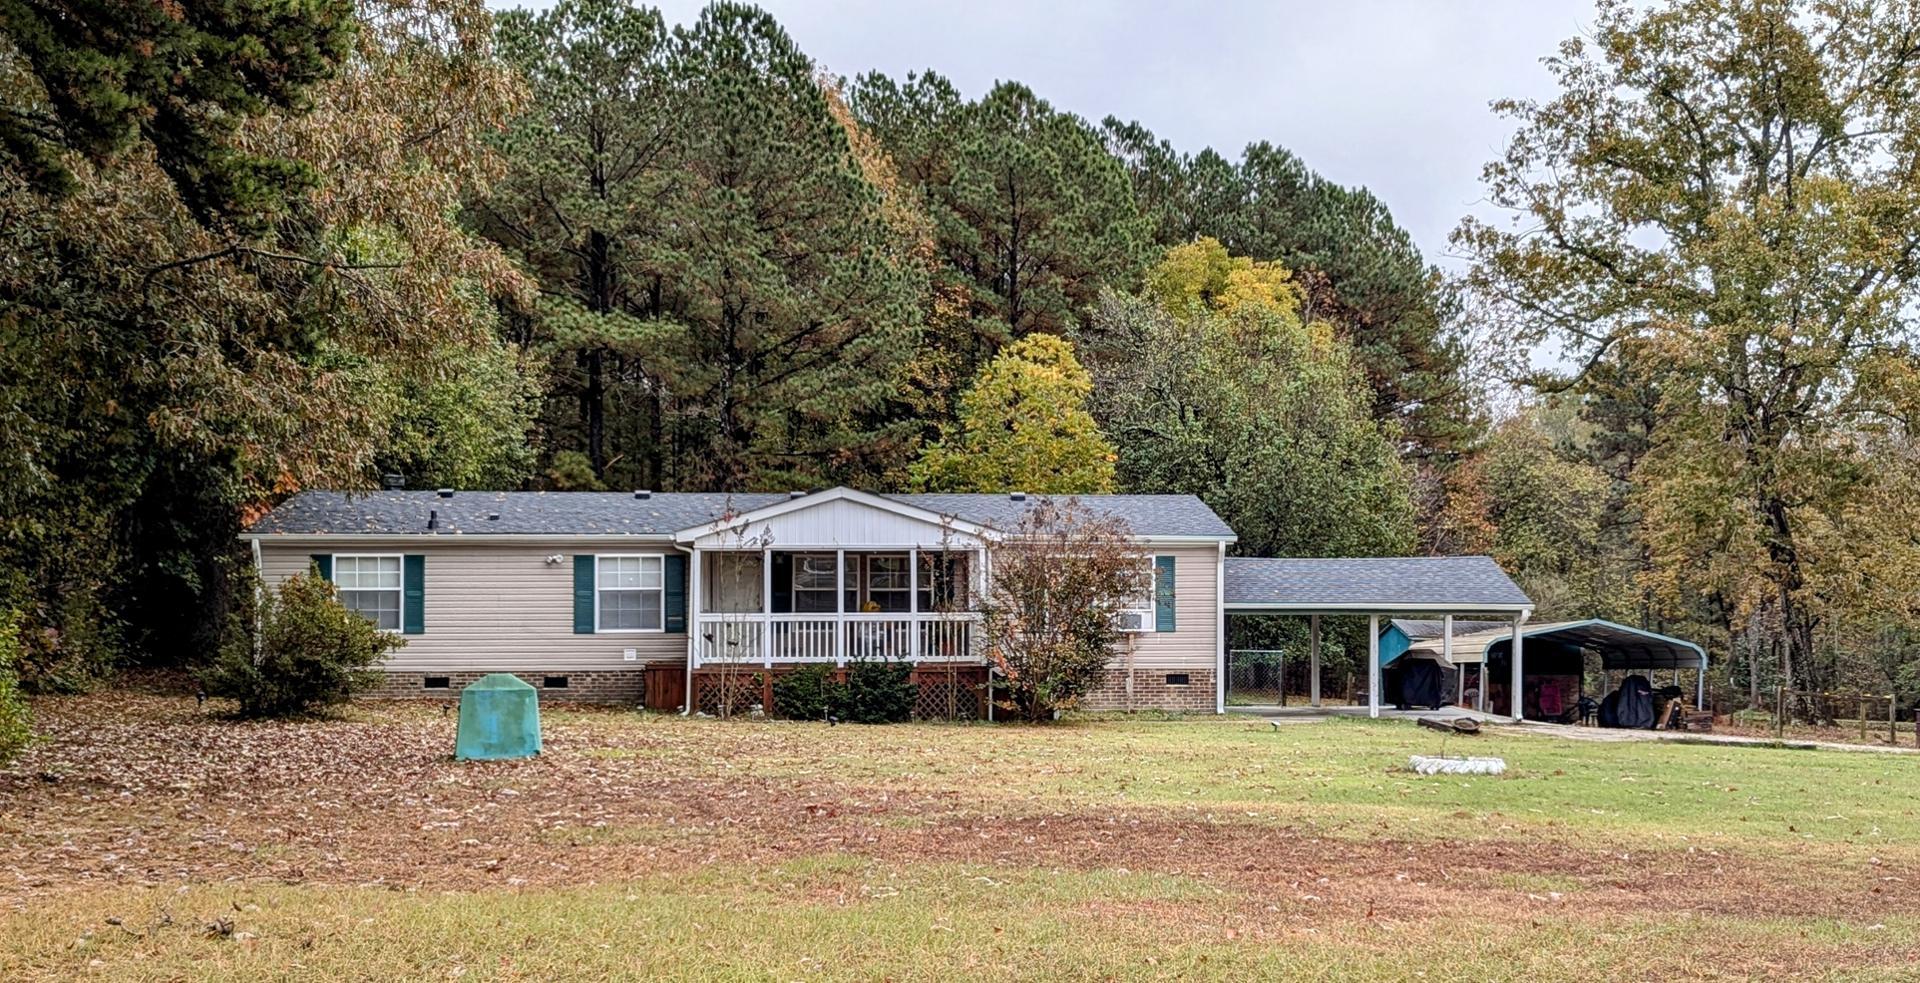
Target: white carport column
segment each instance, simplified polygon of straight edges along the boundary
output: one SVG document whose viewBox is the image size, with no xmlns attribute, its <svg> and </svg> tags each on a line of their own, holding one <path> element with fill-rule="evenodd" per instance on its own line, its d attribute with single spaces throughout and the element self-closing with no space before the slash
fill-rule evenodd
<svg viewBox="0 0 1920 983">
<path fill-rule="evenodd" d="M 1321 689 L 1321 625 L 1320 614 L 1310 615 L 1309 655 L 1310 659 L 1309 677 L 1310 691 L 1310 706 L 1319 708 L 1322 702 Z"/>
<path fill-rule="evenodd" d="M 1524 674 L 1523 665 L 1523 637 L 1522 628 L 1527 618 L 1527 613 L 1523 612 L 1514 617 L 1511 646 L 1511 674 L 1509 694 L 1509 707 L 1511 719 L 1517 723 L 1523 719 L 1524 704 L 1522 691 Z"/>
<path fill-rule="evenodd" d="M 1453 669 L 1456 677 L 1456 707 L 1464 701 L 1464 671 L 1458 666 L 1453 664 L 1453 615 L 1449 614 L 1443 616 L 1443 660 L 1445 664 Z"/>
<path fill-rule="evenodd" d="M 1375 614 L 1369 616 L 1368 657 L 1369 682 L 1368 686 L 1369 718 L 1378 718 L 1380 714 L 1380 693 L 1382 673 L 1380 663 L 1379 628 L 1379 616 Z"/>
</svg>

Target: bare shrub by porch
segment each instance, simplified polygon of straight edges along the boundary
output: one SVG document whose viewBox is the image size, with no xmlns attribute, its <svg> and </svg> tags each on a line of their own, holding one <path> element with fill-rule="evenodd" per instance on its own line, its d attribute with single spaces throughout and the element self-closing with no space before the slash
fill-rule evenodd
<svg viewBox="0 0 1920 983">
<path fill-rule="evenodd" d="M 1147 558 L 1134 544 L 1125 523 L 1113 516 L 1095 512 L 1074 499 L 1043 499 L 1024 514 L 1018 526 L 989 549 L 990 576 L 982 609 L 988 656 L 1001 675 L 996 681 L 995 705 L 1024 720 L 1046 720 L 1057 710 L 1072 709 L 1101 678 L 1120 634 L 1117 618 L 1129 600 L 1147 589 Z"/>
</svg>

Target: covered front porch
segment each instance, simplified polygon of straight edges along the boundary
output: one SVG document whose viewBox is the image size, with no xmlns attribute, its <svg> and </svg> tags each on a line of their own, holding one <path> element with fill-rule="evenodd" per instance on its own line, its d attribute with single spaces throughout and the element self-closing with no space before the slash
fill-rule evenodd
<svg viewBox="0 0 1920 983">
<path fill-rule="evenodd" d="M 691 607 L 695 614 L 689 658 L 693 669 L 712 664 L 774 666 L 821 663 L 843 667 L 853 660 L 980 663 L 976 577 L 984 562 L 977 550 L 922 549 L 910 546 L 873 549 L 695 549 L 691 559 Z"/>
<path fill-rule="evenodd" d="M 985 529 L 890 499 L 844 488 L 729 515 L 675 535 L 689 559 L 689 683 L 706 671 L 757 667 L 764 672 L 821 664 L 839 668 L 861 661 L 903 662 L 924 666 L 983 666 L 978 600 L 983 594 L 987 561 Z"/>
</svg>

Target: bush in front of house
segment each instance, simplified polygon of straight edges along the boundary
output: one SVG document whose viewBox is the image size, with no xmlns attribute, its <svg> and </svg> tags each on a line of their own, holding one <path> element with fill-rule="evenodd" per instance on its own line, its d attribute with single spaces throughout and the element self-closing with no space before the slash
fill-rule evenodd
<svg viewBox="0 0 1920 983">
<path fill-rule="evenodd" d="M 1145 590 L 1151 590 L 1149 559 L 1138 551 L 1125 524 L 1112 515 L 1093 511 L 1072 498 L 1064 502 L 1042 498 L 1029 508 L 1011 534 L 991 545 L 988 565 L 993 573 L 982 606 L 986 649 L 996 671 L 994 703 L 1013 718 L 1044 722 L 1060 711 L 1074 709 L 1102 677 L 1121 634 L 1117 619 L 1123 608 Z"/>
<path fill-rule="evenodd" d="M 856 658 L 847 664 L 845 681 L 835 680 L 833 667 L 816 664 L 803 666 L 775 678 L 772 685 L 775 711 L 782 717 L 798 720 L 821 720 L 830 716 L 841 721 L 873 724 L 903 722 L 911 718 L 916 696 L 910 663 Z"/>
<path fill-rule="evenodd" d="M 833 672 L 831 667 L 819 664 L 809 664 L 775 677 L 772 683 L 774 708 L 781 717 L 798 720 L 822 720 L 836 710 L 842 686 L 832 678 Z"/>
<path fill-rule="evenodd" d="M 242 717 L 300 717 L 343 702 L 379 683 L 380 675 L 375 667 L 388 652 L 405 644 L 400 636 L 380 630 L 369 621 L 340 604 L 327 580 L 309 574 L 290 577 L 276 589 L 261 587 L 240 596 L 258 598 L 236 614 L 236 627 L 214 664 L 200 676 L 208 694 L 237 700 Z"/>
<path fill-rule="evenodd" d="M 848 722 L 873 724 L 903 722 L 911 718 L 916 696 L 911 676 L 913 666 L 909 663 L 874 659 L 856 659 L 848 663 L 847 674 L 836 715 Z"/>
<path fill-rule="evenodd" d="M 31 736 L 29 710 L 19 690 L 16 671 L 23 650 L 19 640 L 19 614 L 14 611 L 0 612 L 0 765 L 10 761 L 28 742 Z"/>
</svg>

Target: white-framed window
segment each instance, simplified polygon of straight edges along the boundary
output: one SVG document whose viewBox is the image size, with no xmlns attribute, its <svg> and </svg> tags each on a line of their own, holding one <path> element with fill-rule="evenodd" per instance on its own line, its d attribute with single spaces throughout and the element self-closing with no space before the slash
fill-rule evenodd
<svg viewBox="0 0 1920 983">
<path fill-rule="evenodd" d="M 836 555 L 828 553 L 803 554 L 792 556 L 792 608 L 795 613 L 831 613 L 837 610 L 835 595 L 838 589 L 838 579 L 836 573 Z"/>
<path fill-rule="evenodd" d="M 656 632 L 664 630 L 664 556 L 660 554 L 596 555 L 596 632 Z"/>
<path fill-rule="evenodd" d="M 335 554 L 333 558 L 333 579 L 337 596 L 343 605 L 366 618 L 382 630 L 397 632 L 402 630 L 403 563 L 399 554 L 365 555 Z"/>
<path fill-rule="evenodd" d="M 1139 584 L 1116 615 L 1119 631 L 1138 633 L 1155 631 L 1157 626 L 1156 608 L 1157 598 L 1157 572 L 1153 557 L 1148 557 L 1142 569 Z"/>
<path fill-rule="evenodd" d="M 908 554 L 879 554 L 865 556 L 865 600 L 880 612 L 901 613 L 910 611 L 911 574 Z"/>
</svg>

